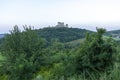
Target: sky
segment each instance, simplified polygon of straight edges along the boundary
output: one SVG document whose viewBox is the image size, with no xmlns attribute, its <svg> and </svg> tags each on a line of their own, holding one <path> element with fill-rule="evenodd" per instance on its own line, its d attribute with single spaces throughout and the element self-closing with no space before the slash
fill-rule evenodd
<svg viewBox="0 0 120 80">
<path fill-rule="evenodd" d="M 4 33 L 9 31 L 15 25 L 19 25 L 20 29 L 22 26 L 23 25 L 30 25 L 35 27 L 36 28 L 40 28 L 45 27 L 50 25 L 53 26 L 59 21 L 64 22 L 67 24 L 68 24 L 73 27 L 84 28 L 92 30 L 94 30 L 96 26 L 104 27 L 109 30 L 118 29 L 120 29 L 120 0 L 0 0 L 0 33 Z M 75 26 L 76 25 L 78 26 Z M 82 26 L 79 26 L 80 25 Z"/>
</svg>

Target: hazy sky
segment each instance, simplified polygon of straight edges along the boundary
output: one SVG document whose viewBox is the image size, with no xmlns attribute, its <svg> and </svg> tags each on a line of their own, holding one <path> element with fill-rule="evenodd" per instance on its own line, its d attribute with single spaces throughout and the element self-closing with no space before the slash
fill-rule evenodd
<svg viewBox="0 0 120 80">
<path fill-rule="evenodd" d="M 112 24 L 116 26 L 111 28 L 111 26 L 105 27 L 108 29 L 120 29 L 120 27 L 118 27 L 120 22 L 120 0 L 0 0 L 0 33 L 6 32 L 10 29 L 11 29 L 13 25 L 24 25 L 24 24 L 36 26 L 35 28 L 42 27 L 49 25 L 54 25 L 57 23 L 55 22 L 61 21 L 72 25 L 79 24 L 97 24 L 108 25 Z M 91 27 L 87 27 L 88 29 L 92 29 Z"/>
</svg>

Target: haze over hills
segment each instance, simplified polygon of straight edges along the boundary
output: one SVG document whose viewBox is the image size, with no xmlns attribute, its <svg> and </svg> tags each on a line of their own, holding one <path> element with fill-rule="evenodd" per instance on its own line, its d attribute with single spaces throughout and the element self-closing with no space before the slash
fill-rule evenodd
<svg viewBox="0 0 120 80">
<path fill-rule="evenodd" d="M 38 32 L 38 33 L 45 37 L 46 36 L 48 36 L 48 34 L 50 35 L 54 35 L 55 34 L 51 34 L 54 33 L 56 33 L 57 31 L 58 34 L 56 34 L 57 36 L 61 36 L 63 33 L 64 35 L 67 34 L 65 33 L 69 34 L 69 32 L 67 33 L 67 29 L 69 31 L 70 31 L 70 29 L 73 34 L 71 34 L 75 36 L 76 33 L 76 37 L 79 33 L 80 32 L 81 34 L 81 31 L 85 31 L 84 33 L 84 35 L 86 31 L 91 31 L 91 32 L 94 31 L 92 32 L 96 31 L 96 27 L 101 28 L 105 28 L 108 32 L 106 33 L 110 35 L 111 34 L 120 34 L 120 29 L 119 24 L 115 24 L 117 25 L 113 24 L 109 25 L 111 24 L 103 24 L 105 25 L 97 24 L 75 24 L 77 25 L 69 24 L 64 24 L 64 22 L 58 22 L 57 25 L 53 26 L 52 24 L 41 25 L 41 28 L 40 25 L 37 25 L 33 26 L 34 28 L 35 29 L 40 32 Z M 0 30 L 1 30 L 0 34 L 0 38 L 4 37 L 4 33 L 5 35 L 7 33 L 11 30 L 13 29 L 9 26 L 6 31 L 5 29 L 7 28 L 2 27 Z M 60 29 L 63 29 L 63 32 L 61 35 L 61 31 L 59 35 L 59 33 L 59 31 Z M 20 29 L 21 31 L 23 28 L 23 26 L 19 26 L 18 24 L 18 26 Z M 53 32 L 51 33 L 47 33 L 45 32 L 49 31 Z M 77 34 L 75 31 L 76 29 L 78 32 Z M 45 26 L 47 27 L 42 27 Z M 83 36 L 82 33 L 81 35 Z M 50 25 L 48 26 L 46 25 Z M 3 31 L 5 30 L 5 32 Z M 49 40 L 50 42 L 50 39 Z"/>
<path fill-rule="evenodd" d="M 4 34 L 0 34 L 0 39 L 4 37 Z"/>
<path fill-rule="evenodd" d="M 107 31 L 118 30 L 120 29 L 120 24 L 118 23 L 87 23 L 89 24 L 85 23 L 77 23 L 75 24 L 71 23 L 67 22 L 69 23 L 66 22 L 65 23 L 69 24 L 69 27 L 75 28 L 88 29 L 86 30 L 96 31 L 96 27 L 103 28 L 105 28 Z M 0 34 L 9 33 L 9 30 L 12 30 L 13 26 L 16 26 L 12 24 L 8 25 L 0 25 Z M 25 24 L 29 26 L 30 25 L 30 26 L 34 26 L 35 29 L 38 29 L 50 26 L 54 26 L 57 24 L 55 23 L 44 23 L 42 24 Z M 23 25 L 26 25 L 24 24 L 18 24 L 19 27 L 22 31 L 23 29 Z"/>
</svg>

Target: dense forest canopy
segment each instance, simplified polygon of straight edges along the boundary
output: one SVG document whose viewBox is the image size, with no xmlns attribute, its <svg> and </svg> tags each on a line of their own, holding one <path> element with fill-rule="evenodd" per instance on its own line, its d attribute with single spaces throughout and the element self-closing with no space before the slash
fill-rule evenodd
<svg viewBox="0 0 120 80">
<path fill-rule="evenodd" d="M 85 38 L 85 33 L 88 32 L 93 32 L 88 30 L 76 28 L 61 27 L 46 27 L 48 28 L 44 28 L 42 29 L 36 30 L 40 36 L 41 37 L 45 38 L 49 43 L 51 40 L 52 39 L 57 39 L 61 42 L 69 42 L 74 40 L 79 39 Z"/>
</svg>

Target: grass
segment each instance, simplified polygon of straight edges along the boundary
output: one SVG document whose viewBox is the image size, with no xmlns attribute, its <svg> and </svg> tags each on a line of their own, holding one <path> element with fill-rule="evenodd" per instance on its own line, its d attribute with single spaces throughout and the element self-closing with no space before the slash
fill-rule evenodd
<svg viewBox="0 0 120 80">
<path fill-rule="evenodd" d="M 3 61 L 3 57 L 0 52 L 0 66 L 1 64 L 2 59 Z"/>
<path fill-rule="evenodd" d="M 0 66 L 1 64 L 1 60 L 2 62 L 5 58 L 5 56 L 4 58 L 0 52 Z"/>
<path fill-rule="evenodd" d="M 2 55 L 1 54 L 0 52 L 0 61 L 4 59 Z"/>
<path fill-rule="evenodd" d="M 83 38 L 81 39 L 74 40 L 66 43 L 65 44 L 73 46 L 73 47 L 78 46 L 83 43 L 85 39 Z"/>
<path fill-rule="evenodd" d="M 70 42 L 67 43 L 74 44 L 83 43 L 84 39 L 84 38 L 80 39 L 74 40 Z"/>
</svg>

